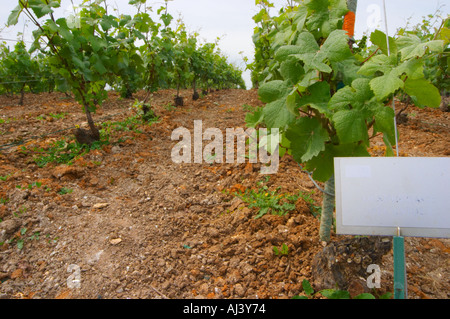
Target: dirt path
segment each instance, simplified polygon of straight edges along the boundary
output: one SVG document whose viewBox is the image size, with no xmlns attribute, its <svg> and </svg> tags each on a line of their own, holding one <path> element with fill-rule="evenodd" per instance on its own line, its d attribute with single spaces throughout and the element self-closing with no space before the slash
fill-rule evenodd
<svg viewBox="0 0 450 319">
<path fill-rule="evenodd" d="M 260 105 L 255 91 L 226 90 L 210 94 L 195 102 L 186 99 L 186 106 L 176 109 L 170 108 L 173 91 L 163 91 L 154 95 L 153 105 L 161 121 L 151 126 L 139 126 L 140 131 L 114 131 L 110 144 L 83 157 L 70 166 L 50 164 L 40 169 L 32 159 L 35 154 L 21 151 L 21 146 L 8 148 L 0 152 L 0 176 L 9 176 L 0 182 L 0 196 L 4 203 L 0 205 L 0 243 L 0 296 L 4 298 L 290 298 L 301 293 L 303 278 L 312 281 L 312 259 L 323 248 L 318 241 L 318 220 L 314 215 L 316 206 L 320 206 L 321 198 L 313 184 L 292 159 L 286 156 L 281 160 L 279 173 L 266 178 L 259 174 L 259 164 L 174 164 L 171 158 L 171 149 L 177 142 L 169 139 L 173 130 L 181 126 L 193 131 L 194 120 L 202 120 L 204 128 L 213 127 L 221 129 L 243 127 L 246 109 Z M 27 97 L 25 107 L 16 107 L 5 97 L 0 98 L 2 118 L 0 144 L 15 142 L 20 137 L 33 137 L 68 128 L 84 121 L 83 115 L 72 101 L 57 94 Z M 449 285 L 449 241 L 434 239 L 408 239 L 408 268 L 412 298 L 448 298 Z M 447 114 L 419 110 L 401 130 L 405 137 L 403 152 L 410 156 L 448 156 L 449 119 Z M 267 185 L 267 193 L 278 188 L 280 193 L 296 194 L 300 190 L 311 203 L 300 197 L 295 201 L 295 209 L 284 216 L 267 215 L 255 220 L 256 210 L 231 193 L 238 190 L 257 189 Z M 130 100 L 122 100 L 113 94 L 95 119 L 119 121 L 133 114 Z M 380 293 L 392 290 L 392 254 L 388 254 L 384 265 Z M 61 131 L 43 138 L 31 139 L 25 144 L 28 150 L 58 139 L 68 131 Z M 281 248 L 284 243 L 288 248 L 288 255 L 274 255 L 273 246 Z M 50 115 L 67 111 L 64 121 Z M 375 144 L 371 151 L 375 154 L 382 151 L 382 145 Z M 63 195 L 62 188 L 71 191 Z"/>
</svg>

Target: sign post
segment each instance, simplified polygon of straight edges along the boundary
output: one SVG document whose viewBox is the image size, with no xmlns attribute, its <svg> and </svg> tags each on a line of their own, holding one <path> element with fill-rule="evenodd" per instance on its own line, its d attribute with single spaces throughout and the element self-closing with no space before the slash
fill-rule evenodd
<svg viewBox="0 0 450 319">
<path fill-rule="evenodd" d="M 350 158 L 335 158 L 336 226 L 336 234 L 354 235 L 393 236 L 394 278 L 394 299 L 407 299 L 407 290 L 404 237 L 427 237 L 450 238 L 450 197 L 447 192 L 450 187 L 450 157 L 431 158 L 417 157 L 375 157 L 371 158 L 359 157 Z"/>
<path fill-rule="evenodd" d="M 404 237 L 400 236 L 400 229 L 398 229 L 398 234 L 393 239 L 393 246 L 394 268 L 394 299 L 407 299 L 407 284 L 406 271 L 405 254 Z"/>
</svg>

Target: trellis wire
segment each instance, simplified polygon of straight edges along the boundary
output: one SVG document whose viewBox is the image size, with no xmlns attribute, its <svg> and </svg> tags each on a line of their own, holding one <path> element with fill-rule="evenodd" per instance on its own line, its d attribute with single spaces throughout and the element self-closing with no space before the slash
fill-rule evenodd
<svg viewBox="0 0 450 319">
<path fill-rule="evenodd" d="M 0 82 L 0 85 L 7 84 L 16 84 L 23 83 L 36 82 L 40 82 L 42 78 L 39 80 L 34 80 L 18 81 L 4 82 Z M 51 80 L 64 80 L 62 79 L 54 79 L 48 78 Z"/>
</svg>

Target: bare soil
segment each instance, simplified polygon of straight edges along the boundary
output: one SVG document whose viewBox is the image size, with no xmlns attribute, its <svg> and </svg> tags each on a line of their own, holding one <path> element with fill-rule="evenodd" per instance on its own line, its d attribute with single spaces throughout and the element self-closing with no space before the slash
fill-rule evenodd
<svg viewBox="0 0 450 319">
<path fill-rule="evenodd" d="M 284 299 L 303 294 L 302 282 L 305 278 L 314 284 L 313 259 L 324 248 L 318 237 L 319 220 L 314 214 L 314 206 L 321 206 L 322 194 L 288 154 L 281 159 L 279 171 L 267 180 L 260 173 L 260 164 L 175 164 L 171 158 L 171 150 L 177 142 L 171 140 L 172 130 L 182 126 L 193 132 L 194 120 L 203 120 L 203 128 L 245 128 L 245 105 L 256 106 L 261 105 L 256 91 L 226 90 L 214 92 L 193 102 L 190 91 L 183 92 L 185 106 L 172 108 L 175 91 L 167 90 L 154 94 L 152 105 L 160 121 L 151 125 L 139 124 L 139 130 L 111 131 L 110 144 L 89 153 L 70 165 L 49 164 L 41 169 L 32 159 L 39 154 L 32 151 L 72 134 L 71 128 L 84 122 L 85 118 L 79 105 L 63 94 L 56 93 L 25 96 L 25 106 L 17 106 L 18 98 L 0 97 L 0 146 L 0 199 L 0 298 L 92 299 L 97 298 L 176 298 L 180 299 L 195 298 L 277 298 Z M 449 239 L 406 238 L 407 269 L 409 298 L 448 299 L 450 292 Z M 409 107 L 406 111 L 408 121 L 399 125 L 401 156 L 450 156 L 450 115 L 442 111 Z M 254 218 L 257 211 L 232 193 L 251 188 L 257 189 L 258 182 L 263 180 L 269 189 L 291 194 L 303 192 L 312 198 L 313 204 L 300 199 L 296 202 L 296 209 L 283 216 L 267 214 L 258 219 Z M 116 93 L 110 93 L 110 97 L 94 116 L 96 121 L 121 121 L 135 114 L 132 99 L 120 99 Z M 381 288 L 370 291 L 378 296 L 393 289 L 392 250 L 384 258 L 381 267 Z M 373 156 L 383 156 L 384 148 L 381 139 L 374 139 L 370 150 Z M 287 256 L 274 255 L 273 246 L 281 248 L 284 243 L 289 247 Z M 350 287 L 352 295 L 362 292 L 362 287 Z M 333 234 L 332 241 L 339 242 L 344 237 Z M 51 115 L 67 112 L 63 120 Z M 7 145 L 21 140 L 25 141 L 23 145 Z M 146 94 L 139 93 L 135 97 L 142 100 Z"/>
</svg>

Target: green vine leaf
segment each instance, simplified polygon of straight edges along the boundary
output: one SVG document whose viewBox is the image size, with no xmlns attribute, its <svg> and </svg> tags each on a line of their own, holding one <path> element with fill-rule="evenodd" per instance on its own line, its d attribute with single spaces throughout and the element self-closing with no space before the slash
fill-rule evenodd
<svg viewBox="0 0 450 319">
<path fill-rule="evenodd" d="M 351 108 L 360 109 L 364 106 L 366 102 L 371 100 L 373 98 L 374 94 L 370 87 L 370 80 L 366 78 L 360 78 L 353 81 L 351 86 L 346 86 L 340 90 L 335 93 L 329 100 L 328 106 L 330 110 L 336 111 L 349 109 Z"/>
<path fill-rule="evenodd" d="M 346 0 L 308 0 L 305 4 L 309 10 L 309 12 L 314 12 L 308 17 L 306 25 L 309 30 L 314 30 L 317 38 L 324 37 L 322 38 L 327 38 L 333 30 L 340 29 L 342 28 L 342 17 L 348 12 Z"/>
<path fill-rule="evenodd" d="M 324 43 L 320 50 L 320 56 L 322 56 L 326 59 L 331 62 L 337 62 L 342 61 L 352 56 L 352 54 L 348 45 L 348 37 L 345 30 L 334 30 L 329 36 Z"/>
<path fill-rule="evenodd" d="M 334 146 L 330 144 L 326 144 L 325 150 L 321 152 L 316 156 L 307 162 L 305 164 L 305 169 L 314 173 L 312 175 L 316 181 L 325 182 L 329 180 L 334 173 L 334 165 L 333 161 L 336 154 Z"/>
<path fill-rule="evenodd" d="M 405 92 L 410 96 L 415 99 L 417 103 L 421 106 L 426 106 L 434 108 L 438 108 L 441 103 L 441 96 L 439 90 L 433 85 L 425 79 L 410 79 L 408 78 L 405 82 Z"/>
<path fill-rule="evenodd" d="M 263 108 L 260 107 L 252 113 L 247 113 L 245 118 L 246 126 L 255 128 L 257 125 L 263 123 L 264 116 L 263 112 Z"/>
<path fill-rule="evenodd" d="M 390 37 L 389 38 L 389 51 L 388 48 L 386 37 L 386 35 L 383 31 L 376 30 L 371 34 L 370 39 L 370 41 L 375 45 L 379 47 L 380 49 L 386 56 L 390 54 L 395 55 L 397 55 L 398 49 L 394 38 Z"/>
<path fill-rule="evenodd" d="M 374 111 L 374 117 L 375 121 L 374 126 L 374 132 L 381 132 L 386 139 L 389 143 L 389 145 L 395 145 L 396 141 L 395 140 L 395 130 L 394 121 L 395 113 L 393 109 L 389 107 L 383 105 L 379 105 Z"/>
<path fill-rule="evenodd" d="M 319 111 L 319 112 L 327 117 L 332 116 L 328 109 L 328 104 L 331 97 L 330 92 L 330 85 L 326 82 L 318 82 L 308 87 L 307 92 L 308 94 L 301 97 L 297 102 L 298 108 L 305 108 L 305 106 L 308 106 Z"/>
<path fill-rule="evenodd" d="M 344 110 L 336 112 L 333 116 L 333 121 L 340 143 L 345 144 L 355 142 L 364 141 L 368 141 L 368 133 L 366 124 L 364 114 L 361 110 L 355 109 L 350 110 Z"/>
<path fill-rule="evenodd" d="M 284 80 L 291 84 L 295 84 L 299 82 L 305 73 L 304 69 L 300 62 L 296 59 L 294 57 L 290 57 L 281 63 L 280 68 L 280 73 Z"/>
<path fill-rule="evenodd" d="M 401 54 L 401 61 L 403 61 L 414 58 L 419 58 L 424 56 L 428 52 L 442 53 L 444 49 L 444 40 L 433 40 L 425 42 L 422 42 L 420 38 L 415 35 L 411 34 L 407 36 L 403 36 L 399 37 L 396 41 L 398 47 Z"/>
<path fill-rule="evenodd" d="M 286 82 L 279 80 L 275 80 L 266 83 L 261 86 L 258 92 L 261 101 L 265 103 L 273 102 L 282 98 L 285 97 L 290 89 L 287 84 Z"/>
<path fill-rule="evenodd" d="M 380 54 L 373 57 L 367 62 L 363 64 L 357 74 L 369 77 L 373 77 L 375 74 L 380 73 L 385 74 L 389 72 L 394 68 L 397 67 L 397 57 L 393 55 L 389 56 L 384 54 Z"/>
<path fill-rule="evenodd" d="M 394 70 L 384 75 L 371 80 L 370 86 L 378 100 L 381 101 L 385 100 L 389 95 L 394 93 L 398 90 L 404 88 L 404 83 L 398 76 L 396 70 Z"/>
<path fill-rule="evenodd" d="M 7 26 L 12 26 L 17 24 L 18 22 L 19 17 L 23 9 L 22 8 L 19 4 L 10 14 L 7 21 Z"/>
<path fill-rule="evenodd" d="M 302 117 L 295 122 L 295 124 L 290 126 L 286 133 L 286 137 L 291 141 L 292 154 L 297 161 L 301 163 L 308 161 L 319 154 L 321 151 L 325 150 L 325 142 L 329 140 L 328 132 L 322 127 L 322 123 L 315 118 Z"/>
<path fill-rule="evenodd" d="M 288 110 L 286 102 L 286 95 L 282 98 L 267 104 L 263 109 L 264 119 L 266 124 L 268 128 L 279 128 L 280 130 L 284 130 L 286 126 L 287 126 L 295 120 L 295 116 Z"/>
<path fill-rule="evenodd" d="M 303 61 L 306 65 L 311 64 L 315 56 L 320 48 L 311 32 L 301 32 L 298 37 L 295 45 L 286 45 L 281 47 L 276 51 L 275 56 L 276 61 L 283 61 L 290 56 L 294 56 L 299 59 Z"/>
<path fill-rule="evenodd" d="M 309 161 L 305 163 L 305 169 L 313 172 L 313 178 L 318 181 L 322 182 L 326 182 L 333 176 L 334 172 L 334 157 L 369 157 L 370 155 L 367 150 L 366 146 L 357 142 L 357 143 L 342 144 L 336 145 L 331 144 L 327 143 L 325 146 L 325 150 L 320 153 Z"/>
</svg>

